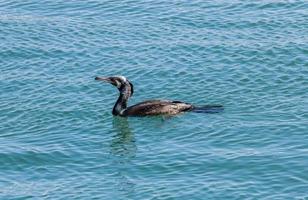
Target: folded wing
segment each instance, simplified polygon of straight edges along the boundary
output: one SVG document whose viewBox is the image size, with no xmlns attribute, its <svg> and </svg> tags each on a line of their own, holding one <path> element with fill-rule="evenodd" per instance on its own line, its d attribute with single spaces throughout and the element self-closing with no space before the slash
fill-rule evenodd
<svg viewBox="0 0 308 200">
<path fill-rule="evenodd" d="M 193 105 L 179 101 L 158 100 L 150 100 L 148 101 L 142 102 L 137 104 L 133 106 L 131 106 L 124 110 L 123 115 L 126 116 L 135 116 L 156 115 L 173 115 L 193 109 Z"/>
</svg>

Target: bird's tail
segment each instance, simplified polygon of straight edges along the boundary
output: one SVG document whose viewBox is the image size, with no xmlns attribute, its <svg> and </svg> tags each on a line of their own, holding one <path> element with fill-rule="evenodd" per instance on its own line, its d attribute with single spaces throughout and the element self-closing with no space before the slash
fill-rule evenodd
<svg viewBox="0 0 308 200">
<path fill-rule="evenodd" d="M 225 108 L 221 105 L 207 105 L 203 106 L 198 106 L 194 107 L 191 111 L 197 113 L 219 113 L 223 111 L 224 109 Z"/>
</svg>

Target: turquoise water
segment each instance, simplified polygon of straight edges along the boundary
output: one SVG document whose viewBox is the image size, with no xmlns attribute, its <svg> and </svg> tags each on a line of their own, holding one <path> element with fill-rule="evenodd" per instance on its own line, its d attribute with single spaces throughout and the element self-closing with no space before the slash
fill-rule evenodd
<svg viewBox="0 0 308 200">
<path fill-rule="evenodd" d="M 153 1 L 98 1 L 64 0 L 48 1 L 31 0 L 21 1 L 6 0 L 0 3 L 0 199 L 229 199 L 308 199 L 308 28 L 308 1 L 229 1 L 225 0 L 207 1 Z M 118 94 L 113 86 L 94 81 L 94 76 L 125 75 L 135 85 L 135 93 L 129 104 L 134 104 L 146 99 L 168 99 L 186 101 L 197 105 L 220 104 L 225 106 L 224 113 L 214 114 L 186 113 L 175 117 L 117 118 L 110 114 Z"/>
</svg>

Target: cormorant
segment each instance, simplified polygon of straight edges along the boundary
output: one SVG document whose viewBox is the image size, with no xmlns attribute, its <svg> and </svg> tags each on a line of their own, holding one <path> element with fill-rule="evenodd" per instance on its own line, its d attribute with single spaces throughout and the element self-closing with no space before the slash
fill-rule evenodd
<svg viewBox="0 0 308 200">
<path fill-rule="evenodd" d="M 122 76 L 112 76 L 110 77 L 95 77 L 95 80 L 103 81 L 111 84 L 117 87 L 120 93 L 120 94 L 112 110 L 112 114 L 116 116 L 121 116 L 125 117 L 130 116 L 140 116 L 163 115 L 175 115 L 184 112 L 190 111 L 206 113 L 214 113 L 222 111 L 223 107 L 220 105 L 211 105 L 200 107 L 196 107 L 191 104 L 179 101 L 161 100 L 150 100 L 142 102 L 132 106 L 127 107 L 127 103 L 128 99 L 132 96 L 134 92 L 133 85 L 126 77 Z"/>
</svg>

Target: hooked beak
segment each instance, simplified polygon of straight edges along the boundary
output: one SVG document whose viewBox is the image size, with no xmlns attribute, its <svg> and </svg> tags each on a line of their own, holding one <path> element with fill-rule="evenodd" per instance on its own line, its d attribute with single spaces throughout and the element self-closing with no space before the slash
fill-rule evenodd
<svg viewBox="0 0 308 200">
<path fill-rule="evenodd" d="M 117 86 L 117 82 L 111 77 L 95 77 L 95 80 L 101 81 L 112 84 L 112 85 Z"/>
<path fill-rule="evenodd" d="M 111 79 L 108 77 L 95 77 L 95 80 L 102 81 L 109 83 L 112 83 Z"/>
</svg>

